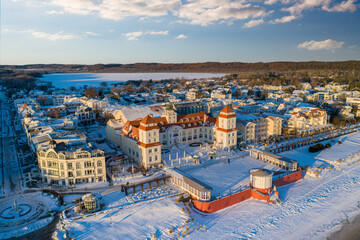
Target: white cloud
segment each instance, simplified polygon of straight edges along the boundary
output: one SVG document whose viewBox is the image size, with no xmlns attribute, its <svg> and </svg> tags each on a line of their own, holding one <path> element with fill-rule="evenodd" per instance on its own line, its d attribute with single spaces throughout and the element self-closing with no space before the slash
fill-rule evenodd
<svg viewBox="0 0 360 240">
<path fill-rule="evenodd" d="M 61 15 L 65 13 L 66 12 L 62 11 L 50 10 L 51 11 L 46 11 L 46 14 L 51 15 Z"/>
<path fill-rule="evenodd" d="M 297 19 L 299 17 L 292 15 L 288 16 L 285 16 L 281 18 L 273 20 L 270 21 L 271 24 L 284 23 L 290 22 Z"/>
<path fill-rule="evenodd" d="M 336 51 L 334 50 L 340 48 L 344 45 L 344 42 L 327 39 L 328 40 L 320 41 L 315 41 L 313 40 L 304 42 L 298 45 L 298 48 L 304 48 L 310 50 L 331 50 L 332 52 Z"/>
<path fill-rule="evenodd" d="M 187 37 L 187 36 L 183 34 L 179 34 L 176 38 L 177 39 L 186 39 Z"/>
<path fill-rule="evenodd" d="M 143 32 L 141 31 L 137 31 L 139 32 L 128 32 L 130 33 L 123 34 L 126 38 L 126 39 L 130 41 L 137 40 L 138 40 L 139 37 L 143 35 Z"/>
<path fill-rule="evenodd" d="M 328 6 L 330 4 L 331 0 L 299 0 L 301 1 L 296 1 L 297 3 L 287 8 L 283 8 L 282 11 L 287 11 L 291 13 L 293 15 L 297 14 L 301 14 L 304 10 L 310 10 L 316 7 L 324 6 Z"/>
<path fill-rule="evenodd" d="M 188 0 L 187 4 L 181 5 L 178 11 L 174 11 L 175 15 L 181 18 L 189 20 L 189 23 L 194 24 L 198 24 L 204 26 L 214 23 L 222 21 L 222 22 L 227 21 L 226 22 L 231 24 L 234 20 L 245 19 L 259 17 L 265 15 L 266 11 L 264 7 L 248 4 L 244 4 L 245 0 Z"/>
<path fill-rule="evenodd" d="M 172 10 L 177 7 L 181 3 L 180 0 L 113 0 L 99 0 L 95 1 L 89 0 L 52 0 L 51 4 L 62 8 L 66 12 L 76 14 L 84 14 L 82 15 L 95 14 L 106 19 L 119 20 L 126 17 L 133 16 L 147 16 L 152 17 L 168 15 L 168 11 Z"/>
<path fill-rule="evenodd" d="M 169 31 L 148 31 L 146 32 L 140 31 L 136 32 L 130 32 L 122 35 L 128 40 L 131 41 L 135 40 L 139 40 L 139 36 L 140 37 L 144 35 L 168 35 Z"/>
<path fill-rule="evenodd" d="M 146 34 L 153 35 L 168 35 L 168 32 L 170 31 L 148 31 L 150 32 L 146 32 Z"/>
<path fill-rule="evenodd" d="M 67 13 L 87 15 L 95 15 L 101 18 L 115 20 L 119 20 L 128 17 L 138 17 L 141 22 L 153 17 L 172 15 L 179 18 L 173 22 L 189 24 L 193 24 L 205 26 L 216 23 L 224 23 L 230 25 L 237 20 L 247 20 L 243 27 L 250 26 L 255 23 L 261 21 L 256 19 L 263 18 L 271 14 L 272 12 L 269 6 L 274 4 L 283 5 L 281 12 L 289 12 L 288 16 L 281 17 L 270 21 L 272 23 L 283 23 L 290 22 L 303 16 L 303 11 L 315 9 L 331 12 L 354 12 L 357 8 L 356 0 L 340 0 L 343 2 L 332 0 L 49 0 L 50 6 L 58 8 L 47 11 L 47 14 L 62 14 Z M 155 19 L 156 22 L 161 20 Z"/>
<path fill-rule="evenodd" d="M 355 3 L 355 0 L 346 0 L 348 1 L 344 1 L 339 4 L 332 7 L 327 6 L 323 6 L 322 9 L 326 11 L 333 12 L 344 12 L 348 11 L 352 12 L 356 11 L 357 7 Z"/>
<path fill-rule="evenodd" d="M 347 0 L 343 1 L 340 3 L 331 7 L 330 5 L 331 5 L 333 1 L 331 0 L 299 0 L 301 1 L 296 1 L 297 3 L 287 8 L 283 8 L 282 11 L 287 11 L 294 15 L 296 14 L 299 15 L 305 10 L 311 10 L 315 8 L 320 8 L 325 11 L 332 12 L 344 12 L 349 11 L 354 12 L 357 8 L 356 3 L 355 5 L 356 0 Z"/>
<path fill-rule="evenodd" d="M 52 40 L 50 41 L 62 40 L 81 39 L 81 37 L 76 35 L 68 34 L 64 34 L 63 30 L 59 32 L 54 34 L 42 32 L 31 30 L 27 30 L 25 31 L 19 31 L 17 32 L 24 33 L 30 33 L 33 37 L 43 39 Z"/>
<path fill-rule="evenodd" d="M 92 32 L 88 31 L 87 30 L 86 35 L 95 36 L 99 36 L 99 34 L 97 33 Z"/>
<path fill-rule="evenodd" d="M 245 23 L 243 27 L 246 28 L 251 28 L 261 24 L 265 22 L 264 21 L 263 19 L 259 19 L 257 20 L 250 20 L 249 22 Z"/>
<path fill-rule="evenodd" d="M 267 5 L 272 5 L 276 3 L 278 0 L 267 0 L 263 3 Z"/>
</svg>

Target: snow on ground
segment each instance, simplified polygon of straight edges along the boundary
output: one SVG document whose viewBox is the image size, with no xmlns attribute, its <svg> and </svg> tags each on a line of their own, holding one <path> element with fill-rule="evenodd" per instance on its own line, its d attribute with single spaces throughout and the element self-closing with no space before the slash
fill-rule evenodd
<svg viewBox="0 0 360 240">
<path fill-rule="evenodd" d="M 209 185 L 213 188 L 212 196 L 217 196 L 226 192 L 230 189 L 234 190 L 235 189 L 241 186 L 243 187 L 249 185 L 250 178 L 249 170 L 255 168 L 264 168 L 269 169 L 275 171 L 281 171 L 280 168 L 275 166 L 256 159 L 254 159 L 248 156 L 245 156 L 230 160 L 230 164 L 225 160 L 220 162 L 209 166 L 203 167 L 188 171 L 186 172 L 188 173 L 197 179 Z"/>
<path fill-rule="evenodd" d="M 50 223 L 53 219 L 50 212 L 59 209 L 58 202 L 57 198 L 50 194 L 37 192 L 35 193 L 19 194 L 15 196 L 10 196 L 0 199 L 0 239 L 6 239 L 12 237 L 18 237 L 36 230 L 45 226 Z M 18 202 L 17 203 L 19 215 L 17 217 L 13 209 L 14 201 Z"/>
<path fill-rule="evenodd" d="M 305 239 L 325 239 L 330 233 L 340 229 L 342 223 L 353 219 L 356 214 L 360 214 L 360 156 L 359 147 L 349 147 L 360 138 L 360 133 L 353 134 L 341 137 L 344 144 L 333 146 L 337 153 L 341 153 L 335 158 L 333 154 L 324 152 L 317 155 L 329 156 L 332 162 L 339 158 L 343 160 L 340 164 L 335 165 L 333 169 L 323 169 L 320 179 L 306 175 L 303 180 L 278 188 L 283 205 L 274 205 L 261 201 L 250 199 L 212 214 L 202 214 L 190 207 L 190 214 L 184 205 L 176 203 L 177 197 L 162 197 L 135 203 L 118 190 L 103 196 L 103 201 L 107 206 L 105 210 L 91 216 L 75 220 L 65 219 L 66 227 L 76 239 L 142 239 L 151 238 L 155 236 L 159 239 L 179 238 L 183 236 L 187 239 Z M 189 168 L 188 172 L 198 179 L 207 183 L 214 187 L 214 191 L 220 192 L 239 182 L 248 182 L 248 170 L 255 167 L 262 167 L 273 169 L 271 165 L 248 157 L 232 159 L 230 164 L 222 162 L 209 165 L 205 168 Z M 299 149 L 288 152 L 291 156 L 297 156 Z M 147 194 L 146 191 L 137 195 Z M 303 152 L 306 157 L 307 152 Z"/>
<path fill-rule="evenodd" d="M 177 191 L 168 186 L 164 186 L 166 187 L 159 187 L 151 189 L 147 189 L 147 190 L 131 194 L 131 195 L 128 196 L 135 202 L 143 201 L 146 200 L 153 199 L 166 196 L 177 195 L 178 193 Z"/>
<path fill-rule="evenodd" d="M 359 204 L 360 184 L 359 180 L 360 168 L 359 163 L 356 167 L 346 169 L 346 171 L 341 171 L 337 170 L 329 172 L 327 176 L 322 179 L 317 179 L 306 176 L 304 180 L 279 188 L 280 198 L 284 201 L 282 206 L 278 205 L 273 205 L 251 199 L 223 210 L 216 213 L 205 216 L 195 213 L 193 213 L 195 220 L 207 226 L 208 231 L 204 233 L 200 232 L 195 233 L 190 239 L 298 239 L 318 239 L 325 238 L 329 231 L 336 231 L 345 220 L 344 213 L 348 215 L 355 214 L 360 212 Z"/>
<path fill-rule="evenodd" d="M 313 168 L 323 166 L 325 162 L 333 162 L 339 160 L 352 154 L 360 150 L 360 133 L 354 133 L 352 134 L 346 135 L 336 138 L 334 142 L 328 140 L 321 142 L 324 146 L 327 142 L 331 144 L 331 148 L 323 150 L 319 152 L 313 153 L 308 152 L 309 146 L 302 147 L 291 151 L 281 152 L 283 153 L 278 154 L 298 161 L 301 166 L 305 166 L 307 165 Z M 343 144 L 337 144 L 339 139 Z"/>
<path fill-rule="evenodd" d="M 70 195 L 63 195 L 64 203 L 66 204 L 70 204 L 74 201 L 83 196 L 85 194 L 74 194 Z"/>
<path fill-rule="evenodd" d="M 89 217 L 76 220 L 69 222 L 66 228 L 70 231 L 70 235 L 75 237 L 79 240 L 88 239 L 143 239 L 150 238 L 155 234 L 158 239 L 169 239 L 171 229 L 176 229 L 184 225 L 188 217 L 182 209 L 183 205 L 175 202 L 176 198 L 164 198 L 156 201 L 143 202 L 119 209 L 112 210 L 111 212 L 105 211 Z"/>
<path fill-rule="evenodd" d="M 200 162 L 202 163 L 210 160 L 209 153 L 215 153 L 215 159 L 223 158 L 227 156 L 234 156 L 234 152 L 225 150 L 215 150 L 208 144 L 204 142 L 202 146 L 194 147 L 190 147 L 189 144 L 179 144 L 169 149 L 164 150 L 167 152 L 162 153 L 162 158 L 166 165 L 170 167 L 176 167 L 190 165 L 194 165 L 195 163 L 192 156 L 197 156 L 200 158 Z"/>
<path fill-rule="evenodd" d="M 343 153 L 343 155 L 338 155 L 338 158 L 346 158 L 344 162 L 336 167 L 332 170 L 323 170 L 321 178 L 315 178 L 307 176 L 302 180 L 289 185 L 278 188 L 283 205 L 273 205 L 252 199 L 247 200 L 241 203 L 212 214 L 200 214 L 193 210 L 192 215 L 198 223 L 207 226 L 207 232 L 196 232 L 187 239 L 324 239 L 332 232 L 339 230 L 342 223 L 353 218 L 360 213 L 360 203 L 359 199 L 360 191 L 360 153 L 352 154 L 351 158 L 346 156 L 355 151 L 360 151 L 359 147 L 355 149 L 351 148 L 349 153 L 346 149 L 351 145 L 344 145 L 339 145 L 338 151 Z M 346 136 L 349 141 L 353 141 L 359 137 L 359 132 Z M 296 156 L 296 154 L 292 153 L 291 156 Z M 295 152 L 300 149 L 288 152 Z"/>
</svg>

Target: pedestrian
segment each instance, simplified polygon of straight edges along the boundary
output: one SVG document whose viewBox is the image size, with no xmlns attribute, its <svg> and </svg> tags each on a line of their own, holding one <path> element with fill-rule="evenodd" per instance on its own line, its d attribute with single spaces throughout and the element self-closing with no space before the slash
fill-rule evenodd
<svg viewBox="0 0 360 240">
<path fill-rule="evenodd" d="M 228 164 L 230 164 L 230 157 L 228 160 Z"/>
</svg>

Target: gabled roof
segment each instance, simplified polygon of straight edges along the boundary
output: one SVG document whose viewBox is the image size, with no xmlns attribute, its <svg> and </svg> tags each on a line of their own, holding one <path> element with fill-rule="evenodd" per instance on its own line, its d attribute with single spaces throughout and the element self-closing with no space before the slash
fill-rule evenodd
<svg viewBox="0 0 360 240">
<path fill-rule="evenodd" d="M 235 113 L 235 111 L 228 105 L 219 112 L 221 113 Z"/>
<path fill-rule="evenodd" d="M 155 121 L 154 120 L 150 115 L 147 115 L 140 123 L 147 125 L 148 124 L 152 124 L 157 122 Z"/>
</svg>

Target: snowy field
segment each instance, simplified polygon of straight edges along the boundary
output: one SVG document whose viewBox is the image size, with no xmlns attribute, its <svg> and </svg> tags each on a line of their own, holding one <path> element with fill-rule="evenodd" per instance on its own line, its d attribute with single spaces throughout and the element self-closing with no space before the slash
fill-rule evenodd
<svg viewBox="0 0 360 240">
<path fill-rule="evenodd" d="M 129 80 L 158 80 L 169 79 L 174 78 L 195 79 L 216 77 L 220 77 L 226 74 L 206 73 L 66 73 L 64 74 L 49 74 L 42 76 L 44 77 L 39 80 L 44 81 L 52 82 L 55 87 L 62 88 L 67 88 L 71 86 L 80 87 L 85 85 L 92 86 L 100 86 L 100 82 L 108 82 L 108 84 L 115 83 L 125 82 Z"/>
<path fill-rule="evenodd" d="M 29 193 L 25 194 L 21 194 L 14 196 L 10 196 L 0 199 L 0 239 L 4 239 L 21 236 L 34 231 L 41 228 L 45 226 L 51 222 L 53 218 L 49 212 L 59 209 L 58 200 L 52 195 L 41 193 Z M 17 202 L 18 210 L 18 214 L 16 214 L 13 207 L 15 200 Z"/>
<path fill-rule="evenodd" d="M 202 141 L 203 145 L 202 146 L 194 147 L 190 147 L 189 144 L 179 144 L 169 149 L 164 153 L 162 153 L 162 159 L 168 167 L 177 167 L 196 164 L 193 159 L 193 156 L 198 156 L 201 163 L 203 163 L 210 160 L 209 154 L 210 152 L 215 153 L 215 159 L 223 158 L 229 156 L 234 156 L 234 154 L 244 154 L 240 151 L 233 152 L 235 151 L 219 150 L 215 150 L 208 144 Z"/>
<path fill-rule="evenodd" d="M 164 239 L 168 239 L 170 236 L 170 229 L 176 229 L 185 224 L 189 217 L 187 215 L 182 209 L 184 205 L 176 203 L 176 197 L 172 198 L 164 198 L 156 201 L 139 203 L 117 208 L 102 212 L 90 217 L 79 219 L 69 222 L 66 228 L 71 231 L 70 235 L 76 237 L 77 240 L 90 239 L 148 239 L 156 235 L 157 238 Z"/>
<path fill-rule="evenodd" d="M 358 197 L 360 194 L 360 180 L 359 182 L 360 167 L 359 163 L 350 167 L 340 168 L 334 171 L 328 171 L 321 180 L 307 176 L 302 180 L 286 186 L 279 188 L 280 197 L 283 201 L 283 205 L 273 205 L 251 199 L 245 201 L 241 203 L 209 215 L 204 215 L 193 212 L 196 221 L 207 226 L 208 232 L 197 232 L 188 239 L 325 239 L 328 234 L 340 229 L 342 223 L 346 222 L 347 217 L 350 221 L 355 215 L 360 213 L 360 202 Z"/>
<path fill-rule="evenodd" d="M 313 153 L 308 152 L 309 146 L 302 147 L 291 151 L 281 152 L 283 153 L 278 154 L 289 158 L 298 161 L 301 166 L 305 166 L 307 165 L 313 168 L 323 166 L 329 165 L 326 163 L 334 163 L 334 162 L 350 155 L 360 150 L 360 133 L 353 133 L 346 135 L 342 136 L 335 139 L 335 142 L 328 140 L 321 142 L 324 146 L 327 142 L 331 144 L 331 148 L 323 150 L 319 152 Z M 343 144 L 337 144 L 339 139 Z"/>
<path fill-rule="evenodd" d="M 245 156 L 240 158 L 232 159 L 229 165 L 226 159 L 218 163 L 206 167 L 204 168 L 202 167 L 192 170 L 186 172 L 191 175 L 197 179 L 209 185 L 213 188 L 212 196 L 217 196 L 229 192 L 230 188 L 233 191 L 241 186 L 242 187 L 248 186 L 250 181 L 249 174 L 249 170 L 255 168 L 264 168 L 269 169 L 275 171 L 282 171 L 282 169 L 273 165 L 266 163 L 262 161 Z"/>
</svg>

